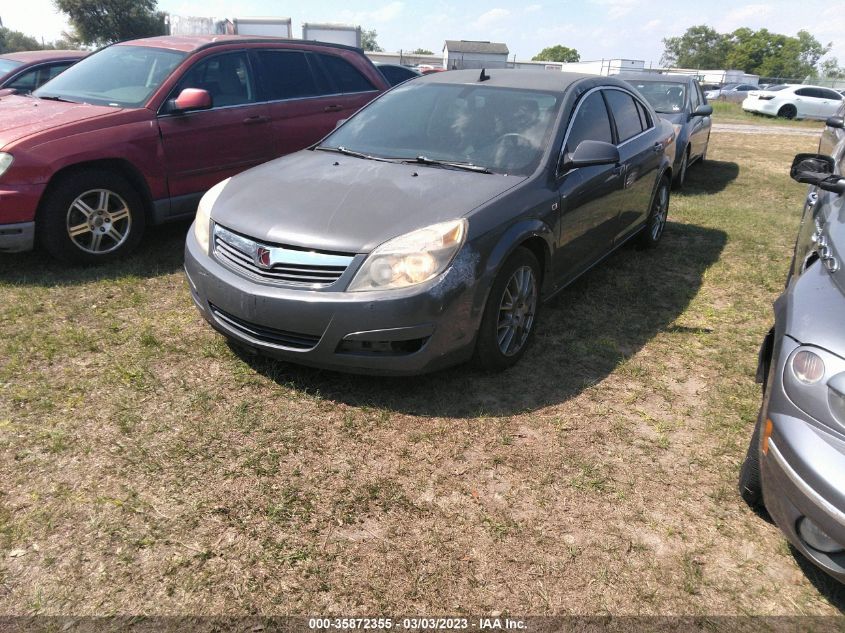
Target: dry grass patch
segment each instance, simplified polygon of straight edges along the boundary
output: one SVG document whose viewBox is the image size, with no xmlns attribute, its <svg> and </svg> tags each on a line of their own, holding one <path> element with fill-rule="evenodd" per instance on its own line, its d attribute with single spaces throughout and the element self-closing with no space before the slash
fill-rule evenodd
<svg viewBox="0 0 845 633">
<path fill-rule="evenodd" d="M 414 379 L 377 379 L 332 374 L 234 354 L 194 311 L 180 271 L 184 226 L 156 230 L 128 263 L 94 270 L 65 270 L 36 254 L 0 257 L 0 612 L 11 614 L 479 613 L 493 610 L 539 614 L 830 614 L 842 611 L 842 589 L 800 570 L 778 531 L 744 507 L 735 492 L 736 474 L 760 401 L 753 379 L 757 347 L 771 320 L 770 304 L 782 286 L 805 190 L 786 177 L 792 154 L 813 149 L 813 139 L 714 135 L 708 163 L 690 169 L 688 191 L 673 197 L 665 243 L 653 253 L 625 249 L 545 307 L 536 343 L 518 367 L 501 375 L 484 375 L 465 367 Z"/>
</svg>

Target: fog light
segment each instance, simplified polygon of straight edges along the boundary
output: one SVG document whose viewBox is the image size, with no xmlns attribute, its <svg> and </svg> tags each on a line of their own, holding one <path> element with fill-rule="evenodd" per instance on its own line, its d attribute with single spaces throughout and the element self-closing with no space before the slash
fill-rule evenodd
<svg viewBox="0 0 845 633">
<path fill-rule="evenodd" d="M 798 531 L 800 536 L 809 546 L 818 551 L 829 554 L 844 551 L 845 547 L 834 540 L 823 531 L 820 527 L 807 517 L 801 519 L 798 525 Z"/>
</svg>

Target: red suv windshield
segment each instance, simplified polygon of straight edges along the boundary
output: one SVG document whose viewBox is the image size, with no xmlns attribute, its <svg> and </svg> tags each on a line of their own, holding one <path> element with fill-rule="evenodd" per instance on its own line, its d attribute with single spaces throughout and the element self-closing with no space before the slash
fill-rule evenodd
<svg viewBox="0 0 845 633">
<path fill-rule="evenodd" d="M 119 107 L 141 107 L 184 58 L 186 53 L 162 49 L 136 46 L 116 45 L 104 49 L 82 60 L 34 92 L 34 96 L 42 98 L 55 98 L 67 101 Z"/>
</svg>

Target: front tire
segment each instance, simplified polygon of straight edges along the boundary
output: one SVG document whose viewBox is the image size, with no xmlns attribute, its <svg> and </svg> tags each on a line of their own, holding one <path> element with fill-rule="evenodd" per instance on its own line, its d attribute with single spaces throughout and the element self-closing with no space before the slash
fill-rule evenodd
<svg viewBox="0 0 845 633">
<path fill-rule="evenodd" d="M 45 198 L 38 219 L 38 230 L 41 243 L 50 254 L 61 261 L 80 264 L 99 264 L 123 257 L 138 245 L 145 227 L 145 215 L 142 200 L 132 185 L 123 177 L 117 173 L 92 169 L 79 172 L 64 177 L 52 186 Z"/>
<path fill-rule="evenodd" d="M 669 191 L 670 187 L 668 178 L 663 175 L 654 196 L 649 215 L 646 221 L 645 229 L 641 231 L 639 239 L 639 247 L 647 249 L 656 247 L 663 235 L 668 216 L 669 201 L 670 195 Z"/>
<path fill-rule="evenodd" d="M 534 254 L 526 248 L 520 247 L 506 261 L 496 278 L 490 291 L 476 342 L 475 359 L 478 366 L 488 371 L 501 371 L 517 364 L 533 338 L 540 307 L 540 289 L 541 267 Z"/>
</svg>

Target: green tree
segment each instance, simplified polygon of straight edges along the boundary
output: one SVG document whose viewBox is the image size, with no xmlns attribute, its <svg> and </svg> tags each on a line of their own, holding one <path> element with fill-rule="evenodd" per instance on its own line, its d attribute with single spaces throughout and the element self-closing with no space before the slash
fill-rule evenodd
<svg viewBox="0 0 845 633">
<path fill-rule="evenodd" d="M 129 39 L 166 34 L 165 13 L 157 11 L 157 0 L 54 0 L 54 4 L 58 10 L 68 15 L 73 31 L 70 35 L 74 40 L 86 45 L 101 45 Z"/>
<path fill-rule="evenodd" d="M 377 40 L 377 31 L 374 29 L 366 30 L 362 29 L 361 38 L 362 42 L 361 43 L 364 51 L 379 52 L 383 52 L 384 49 L 379 46 Z"/>
<path fill-rule="evenodd" d="M 14 31 L 0 26 L 0 53 L 6 53 L 31 50 L 39 50 L 43 47 L 36 39 L 18 31 Z"/>
<path fill-rule="evenodd" d="M 769 32 L 766 28 L 756 31 L 746 28 L 740 28 L 730 35 L 730 47 L 726 60 L 727 67 L 738 69 L 765 77 L 777 77 L 799 79 L 815 74 L 815 67 L 819 59 L 830 50 L 830 45 L 824 46 L 806 31 L 801 31 L 794 37 Z"/>
<path fill-rule="evenodd" d="M 838 60 L 835 56 L 822 62 L 818 66 L 820 76 L 835 79 L 845 79 L 845 68 L 839 66 Z"/>
<path fill-rule="evenodd" d="M 414 50 L 413 50 L 411 54 L 420 55 L 432 55 L 433 53 L 432 51 L 427 49 L 422 48 L 418 48 Z"/>
<path fill-rule="evenodd" d="M 532 61 L 544 61 L 567 62 L 576 62 L 580 61 L 580 56 L 577 50 L 561 45 L 550 46 L 545 48 L 532 58 Z"/>
<path fill-rule="evenodd" d="M 663 39 L 664 49 L 661 62 L 664 66 L 671 67 L 705 69 L 719 69 L 725 67 L 725 61 L 729 46 L 728 38 L 709 26 L 703 25 L 697 25 L 687 29 L 683 35 Z"/>
</svg>

